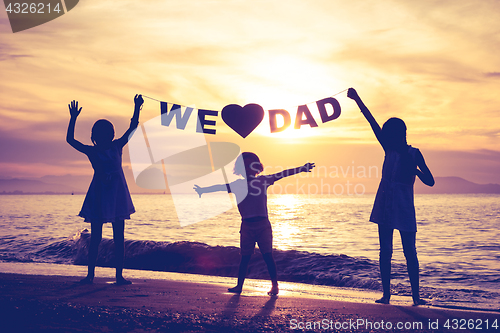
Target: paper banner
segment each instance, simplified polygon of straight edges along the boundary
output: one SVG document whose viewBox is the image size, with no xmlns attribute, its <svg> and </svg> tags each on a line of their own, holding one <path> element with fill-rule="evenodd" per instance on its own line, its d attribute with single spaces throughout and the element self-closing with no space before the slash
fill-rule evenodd
<svg viewBox="0 0 500 333">
<path fill-rule="evenodd" d="M 193 188 L 195 184 L 204 187 L 219 184 L 227 184 L 237 179 L 233 172 L 234 162 L 241 153 L 240 147 L 234 143 L 226 142 L 214 142 L 207 144 L 204 134 L 196 131 L 201 126 L 199 121 L 187 118 L 177 119 L 179 128 L 164 125 L 171 121 L 171 116 L 166 113 L 146 122 L 133 133 L 128 144 L 133 173 L 137 185 L 146 189 L 169 189 L 171 194 L 179 221 L 182 227 L 208 219 L 233 208 L 233 200 L 227 193 L 205 194 L 200 198 Z M 177 109 L 170 108 L 180 116 L 193 112 L 191 108 L 176 106 Z"/>
<path fill-rule="evenodd" d="M 187 122 L 192 118 L 197 118 L 198 123 L 195 132 L 216 135 L 216 126 L 219 115 L 218 111 L 202 109 L 196 109 L 166 102 L 160 102 L 161 108 L 161 113 L 164 117 L 163 126 L 173 126 L 174 121 L 177 129 L 185 130 Z M 259 104 L 248 104 L 243 107 L 235 104 L 231 104 L 224 107 L 221 113 L 223 121 L 232 129 L 242 137 L 245 138 L 253 132 L 261 123 L 264 117 L 265 111 Z M 328 97 L 314 102 L 314 107 L 319 114 L 322 124 L 337 119 L 341 113 L 341 107 L 338 101 L 332 97 Z M 283 109 L 273 109 L 267 111 L 269 115 L 269 124 L 271 133 L 277 133 L 286 130 L 291 124 L 291 118 L 290 111 Z M 318 127 L 318 123 L 312 113 L 310 107 L 313 103 L 296 106 L 296 114 L 293 129 L 299 129 L 303 126 Z M 278 119 L 282 120 L 282 125 L 278 125 Z"/>
</svg>

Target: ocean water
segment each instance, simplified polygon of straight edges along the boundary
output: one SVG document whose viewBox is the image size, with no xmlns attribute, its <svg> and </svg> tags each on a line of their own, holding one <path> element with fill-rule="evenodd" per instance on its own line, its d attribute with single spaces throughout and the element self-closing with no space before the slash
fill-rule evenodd
<svg viewBox="0 0 500 333">
<path fill-rule="evenodd" d="M 350 196 L 320 195 L 271 195 L 267 201 L 274 234 L 275 257 L 281 280 L 305 283 L 380 290 L 378 262 L 378 237 L 376 224 L 368 222 L 374 195 Z M 415 195 L 418 226 L 417 245 L 421 276 L 421 294 L 437 306 L 482 308 L 499 310 L 500 300 L 500 232 L 498 226 L 500 207 L 500 195 Z M 134 195 L 133 199 L 137 212 L 126 223 L 126 252 L 125 267 L 153 271 L 166 271 L 225 276 L 236 276 L 239 262 L 239 232 L 240 218 L 236 208 L 212 218 L 186 227 L 180 227 L 170 195 Z M 84 195 L 0 195 L 0 260 L 14 268 L 17 263 L 34 262 L 80 265 L 86 265 L 90 225 L 77 216 L 84 199 Z M 394 242 L 392 285 L 395 294 L 410 295 L 405 262 L 397 231 Z M 112 229 L 109 223 L 104 229 L 98 262 L 99 266 L 113 267 Z M 254 255 L 249 270 L 249 277 L 267 279 L 267 270 L 259 255 Z M 218 197 L 214 194 L 213 199 L 216 205 Z"/>
</svg>

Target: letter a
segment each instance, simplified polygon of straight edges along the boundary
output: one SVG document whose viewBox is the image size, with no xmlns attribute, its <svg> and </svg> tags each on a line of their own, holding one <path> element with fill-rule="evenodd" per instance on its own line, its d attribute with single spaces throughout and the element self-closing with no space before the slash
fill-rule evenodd
<svg viewBox="0 0 500 333">
<path fill-rule="evenodd" d="M 303 125 L 309 124 L 312 127 L 318 127 L 318 126 L 307 106 L 308 105 L 302 105 L 298 107 L 298 108 L 295 120 L 295 124 L 293 128 L 298 129 Z M 304 116 L 305 114 L 306 119 L 302 119 L 303 114 Z"/>
</svg>

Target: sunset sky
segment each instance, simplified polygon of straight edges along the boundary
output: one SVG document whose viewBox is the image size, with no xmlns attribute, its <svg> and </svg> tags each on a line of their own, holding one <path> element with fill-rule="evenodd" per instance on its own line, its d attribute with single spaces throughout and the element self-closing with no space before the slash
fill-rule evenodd
<svg viewBox="0 0 500 333">
<path fill-rule="evenodd" d="M 500 2 L 491 0 L 418 1 L 402 0 L 247 1 L 237 0 L 170 1 L 84 0 L 61 18 L 28 30 L 13 34 L 4 8 L 0 14 L 0 172 L 1 178 L 72 174 L 84 175 L 93 173 L 88 160 L 64 142 L 69 116 L 67 104 L 75 98 L 84 107 L 77 123 L 76 138 L 90 145 L 90 127 L 99 118 L 111 119 L 119 136 L 127 129 L 133 110 L 133 96 L 138 93 L 164 101 L 218 111 L 228 104 L 258 103 L 266 109 L 286 109 L 294 117 L 298 105 L 315 102 L 351 87 L 355 88 L 380 124 L 394 115 L 405 120 L 408 128 L 408 143 L 421 150 L 434 176 L 457 176 L 479 183 L 500 183 L 500 26 L 498 22 Z M 343 93 L 336 96 L 343 110 L 339 119 L 322 124 L 317 110 L 310 109 L 319 126 L 315 128 L 290 129 L 278 135 L 269 133 L 269 121 L 266 117 L 256 130 L 244 140 L 217 117 L 216 136 L 206 135 L 207 140 L 235 142 L 245 151 L 256 151 L 265 165 L 287 167 L 312 162 L 325 167 L 382 167 L 383 152 L 355 103 Z M 140 119 L 143 123 L 160 115 L 160 104 L 147 98 Z M 129 166 L 128 152 L 125 148 L 124 165 Z"/>
</svg>

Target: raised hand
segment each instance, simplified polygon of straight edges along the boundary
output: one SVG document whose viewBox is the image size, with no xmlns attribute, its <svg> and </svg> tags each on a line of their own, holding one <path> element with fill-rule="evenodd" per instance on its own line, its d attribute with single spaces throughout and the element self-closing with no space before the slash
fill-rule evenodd
<svg viewBox="0 0 500 333">
<path fill-rule="evenodd" d="M 69 110 L 71 117 L 76 118 L 80 113 L 82 108 L 81 106 L 78 110 L 78 101 L 73 100 L 71 103 L 72 104 L 68 104 Z"/>
<path fill-rule="evenodd" d="M 143 98 L 141 94 L 136 94 L 134 98 L 134 103 L 136 107 L 141 107 L 144 102 Z"/>
<path fill-rule="evenodd" d="M 347 94 L 348 97 L 354 100 L 359 99 L 359 96 L 357 92 L 354 88 L 349 88 Z"/>
</svg>

